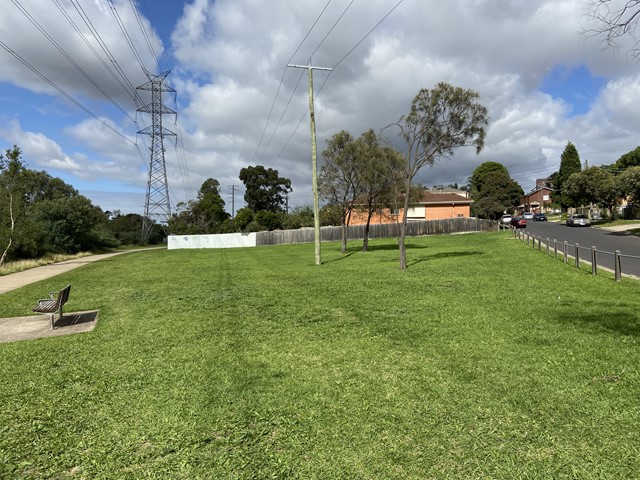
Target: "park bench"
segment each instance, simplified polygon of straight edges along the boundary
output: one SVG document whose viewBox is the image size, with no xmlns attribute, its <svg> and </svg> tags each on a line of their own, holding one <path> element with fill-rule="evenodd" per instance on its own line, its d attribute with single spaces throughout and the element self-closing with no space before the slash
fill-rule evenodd
<svg viewBox="0 0 640 480">
<path fill-rule="evenodd" d="M 33 312 L 45 314 L 50 314 L 50 329 L 54 328 L 54 314 L 59 311 L 59 321 L 63 316 L 63 307 L 68 300 L 71 287 L 70 284 L 58 292 L 50 292 L 50 299 L 42 299 L 38 300 L 38 305 L 33 310 Z"/>
</svg>

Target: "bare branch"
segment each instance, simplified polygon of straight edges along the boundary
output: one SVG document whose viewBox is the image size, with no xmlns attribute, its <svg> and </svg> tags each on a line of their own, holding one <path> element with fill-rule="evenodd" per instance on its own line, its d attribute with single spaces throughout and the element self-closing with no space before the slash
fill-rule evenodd
<svg viewBox="0 0 640 480">
<path fill-rule="evenodd" d="M 587 16 L 594 27 L 586 28 L 582 28 L 580 34 L 588 38 L 600 38 L 607 48 L 610 48 L 617 52 L 620 50 L 621 42 L 625 37 L 629 37 L 635 40 L 632 47 L 628 50 L 627 54 L 634 59 L 640 58 L 640 39 L 637 39 L 635 34 L 640 18 L 640 0 L 627 0 L 623 2 L 612 0 L 590 0 L 590 5 L 588 9 Z"/>
</svg>

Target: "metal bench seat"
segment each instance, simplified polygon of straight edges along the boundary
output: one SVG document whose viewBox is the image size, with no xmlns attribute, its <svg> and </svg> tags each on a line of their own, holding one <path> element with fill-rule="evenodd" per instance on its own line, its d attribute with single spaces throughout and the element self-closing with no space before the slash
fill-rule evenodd
<svg viewBox="0 0 640 480">
<path fill-rule="evenodd" d="M 50 329 L 54 328 L 54 314 L 59 311 L 58 321 L 63 317 L 63 307 L 68 301 L 71 285 L 69 285 L 58 292 L 50 292 L 50 299 L 42 299 L 38 300 L 38 305 L 33 310 L 33 312 L 45 314 L 50 314 Z"/>
</svg>

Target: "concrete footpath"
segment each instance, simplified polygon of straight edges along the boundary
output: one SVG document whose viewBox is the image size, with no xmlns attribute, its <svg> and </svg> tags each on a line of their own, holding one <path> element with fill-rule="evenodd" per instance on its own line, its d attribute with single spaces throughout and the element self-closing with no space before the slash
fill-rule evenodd
<svg viewBox="0 0 640 480">
<path fill-rule="evenodd" d="M 31 340 L 39 338 L 89 332 L 95 327 L 98 319 L 98 311 L 66 312 L 60 320 L 56 314 L 55 329 L 50 329 L 50 322 L 49 315 L 33 315 L 21 317 L 0 318 L 0 344 L 22 340 Z M 136 249 L 138 250 L 122 251 L 88 256 L 35 268 L 0 277 L 0 294 L 52 277 L 90 263 L 114 256 L 127 253 L 145 251 L 151 249 Z M 34 298 L 34 307 L 37 300 Z"/>
<path fill-rule="evenodd" d="M 141 249 L 125 251 L 121 251 L 103 254 L 92 255 L 66 261 L 43 266 L 3 276 L 0 276 L 0 294 L 49 278 L 90 263 L 114 256 L 128 253 L 152 250 L 153 248 L 148 249 Z M 161 249 L 166 247 L 157 247 Z"/>
</svg>

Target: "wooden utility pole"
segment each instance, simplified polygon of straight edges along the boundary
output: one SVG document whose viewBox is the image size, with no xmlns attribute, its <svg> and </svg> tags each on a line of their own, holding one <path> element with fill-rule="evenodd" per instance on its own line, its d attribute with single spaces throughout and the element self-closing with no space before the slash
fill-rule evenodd
<svg viewBox="0 0 640 480">
<path fill-rule="evenodd" d="M 309 101 L 310 123 L 311 133 L 312 155 L 312 185 L 314 201 L 313 207 L 314 211 L 315 248 L 315 265 L 321 265 L 320 232 L 319 205 L 317 178 L 317 159 L 316 136 L 315 118 L 314 109 L 313 82 L 313 70 L 320 70 L 331 71 L 333 68 L 319 67 L 314 67 L 310 65 L 300 65 L 288 64 L 288 67 L 297 68 L 303 68 L 308 70 L 309 94 Z"/>
</svg>

